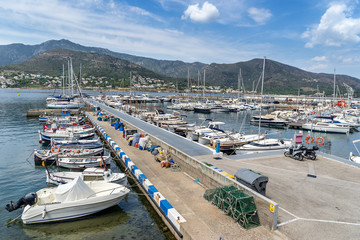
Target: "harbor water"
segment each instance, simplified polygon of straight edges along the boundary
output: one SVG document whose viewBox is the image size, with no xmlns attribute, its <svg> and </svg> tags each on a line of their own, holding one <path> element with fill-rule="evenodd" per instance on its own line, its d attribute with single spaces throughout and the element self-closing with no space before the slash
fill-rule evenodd
<svg viewBox="0 0 360 240">
<path fill-rule="evenodd" d="M 0 239 L 107 239 L 175 239 L 144 197 L 134 188 L 120 204 L 94 215 L 75 221 L 35 225 L 23 225 L 20 218 L 22 208 L 9 213 L 4 207 L 11 201 L 16 201 L 27 193 L 36 191 L 47 186 L 45 182 L 46 178 L 44 167 L 34 167 L 33 150 L 40 148 L 38 132 L 41 125 L 37 118 L 26 118 L 26 113 L 29 109 L 46 108 L 45 98 L 53 93 L 53 91 L 37 90 L 0 89 L 0 161 L 0 231 Z M 117 168 L 113 163 L 112 168 Z"/>
</svg>

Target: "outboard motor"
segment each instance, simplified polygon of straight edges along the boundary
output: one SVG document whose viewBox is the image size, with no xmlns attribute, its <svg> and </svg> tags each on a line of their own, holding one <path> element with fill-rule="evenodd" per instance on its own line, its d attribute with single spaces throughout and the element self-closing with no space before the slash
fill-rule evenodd
<svg viewBox="0 0 360 240">
<path fill-rule="evenodd" d="M 16 205 L 12 200 L 11 203 L 6 205 L 5 209 L 10 212 L 24 206 L 31 205 L 35 204 L 36 203 L 37 195 L 35 192 L 32 192 L 25 195 L 16 202 Z"/>
</svg>

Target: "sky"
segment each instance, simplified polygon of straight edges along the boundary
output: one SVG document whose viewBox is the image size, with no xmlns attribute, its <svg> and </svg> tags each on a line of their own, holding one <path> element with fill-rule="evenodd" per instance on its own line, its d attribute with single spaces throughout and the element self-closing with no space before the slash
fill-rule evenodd
<svg viewBox="0 0 360 240">
<path fill-rule="evenodd" d="M 112 51 L 165 60 L 180 60 L 185 62 L 220 63 L 235 63 L 263 57 L 309 71 L 319 73 L 342 74 L 360 78 L 360 7 L 359 0 L 316 0 L 182 0 L 83 0 L 79 1 L 67 0 L 0 0 L 0 45 L 19 43 L 34 45 L 50 40 L 66 39 L 85 46 L 106 48 Z"/>
</svg>

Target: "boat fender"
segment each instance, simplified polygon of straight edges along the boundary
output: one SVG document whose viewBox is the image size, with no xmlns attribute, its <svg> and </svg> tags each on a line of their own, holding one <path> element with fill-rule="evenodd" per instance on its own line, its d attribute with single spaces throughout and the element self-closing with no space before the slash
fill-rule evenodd
<svg viewBox="0 0 360 240">
<path fill-rule="evenodd" d="M 45 205 L 42 213 L 42 218 L 44 219 L 47 212 L 46 209 Z"/>
<path fill-rule="evenodd" d="M 31 205 L 35 204 L 37 201 L 37 194 L 34 192 L 32 192 L 25 195 L 16 202 L 16 205 L 12 200 L 11 203 L 6 205 L 5 209 L 10 212 L 24 206 Z"/>
</svg>

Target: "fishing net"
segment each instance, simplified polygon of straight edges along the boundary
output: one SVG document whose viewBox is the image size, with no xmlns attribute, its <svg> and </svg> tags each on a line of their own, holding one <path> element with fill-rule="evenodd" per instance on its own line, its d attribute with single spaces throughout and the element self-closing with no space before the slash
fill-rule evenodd
<svg viewBox="0 0 360 240">
<path fill-rule="evenodd" d="M 220 209 L 226 214 L 231 217 L 239 224 L 245 229 L 249 229 L 260 225 L 260 221 L 258 216 L 257 211 L 256 205 L 253 197 L 236 188 L 235 186 L 231 185 L 229 186 L 225 186 L 214 189 L 209 189 L 205 191 L 204 198 L 208 201 L 215 205 Z"/>
</svg>

